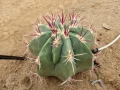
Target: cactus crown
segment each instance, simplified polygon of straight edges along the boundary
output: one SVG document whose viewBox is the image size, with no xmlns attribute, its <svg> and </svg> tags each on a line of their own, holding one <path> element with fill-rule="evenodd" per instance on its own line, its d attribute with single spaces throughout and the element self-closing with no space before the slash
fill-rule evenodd
<svg viewBox="0 0 120 90">
<path fill-rule="evenodd" d="M 29 46 L 30 51 L 35 55 L 39 57 L 36 59 L 37 67 L 37 73 L 41 76 L 55 76 L 64 81 L 71 77 L 77 73 L 82 71 L 87 70 L 92 68 L 93 62 L 92 60 L 93 56 L 91 50 L 92 45 L 93 47 L 94 42 L 94 38 L 93 34 L 92 29 L 88 29 L 83 27 L 79 25 L 79 22 L 83 19 L 78 20 L 79 16 L 79 14 L 77 15 L 73 14 L 75 13 L 69 14 L 70 19 L 67 23 L 66 20 L 67 15 L 64 15 L 63 11 L 62 10 L 62 14 L 57 16 L 53 14 L 52 13 L 52 17 L 48 16 L 43 17 L 46 21 L 48 25 L 43 24 L 39 23 L 37 26 L 35 37 L 30 43 Z"/>
</svg>

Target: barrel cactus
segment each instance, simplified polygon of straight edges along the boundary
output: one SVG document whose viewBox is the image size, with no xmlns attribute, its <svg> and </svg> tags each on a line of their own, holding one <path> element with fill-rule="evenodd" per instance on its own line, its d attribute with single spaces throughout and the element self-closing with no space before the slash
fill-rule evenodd
<svg viewBox="0 0 120 90">
<path fill-rule="evenodd" d="M 79 14 L 75 15 L 74 13 L 69 14 L 70 21 L 69 19 L 68 21 L 67 15 L 66 15 L 62 12 L 61 16 L 60 14 L 56 15 L 52 14 L 52 16 L 44 16 L 43 18 L 46 20 L 47 24 L 43 24 L 39 23 L 37 25 L 36 34 L 35 32 L 34 37 L 31 41 L 29 45 L 29 50 L 30 48 L 31 53 L 37 56 L 36 62 L 37 66 L 37 71 L 38 75 L 45 77 L 48 76 L 53 76 L 57 77 L 63 81 L 65 81 L 71 78 L 77 73 L 83 71 L 92 69 L 93 63 L 93 55 L 91 51 L 91 49 L 94 44 L 94 37 L 92 29 L 88 29 L 78 24 L 80 23 L 82 19 L 79 19 Z"/>
</svg>

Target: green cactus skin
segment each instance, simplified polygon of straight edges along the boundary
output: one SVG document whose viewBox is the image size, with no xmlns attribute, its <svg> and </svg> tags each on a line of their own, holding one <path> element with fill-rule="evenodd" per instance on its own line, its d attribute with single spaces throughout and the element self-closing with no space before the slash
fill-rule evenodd
<svg viewBox="0 0 120 90">
<path fill-rule="evenodd" d="M 55 76 L 64 81 L 73 76 L 77 73 L 85 70 L 89 70 L 92 69 L 93 63 L 93 56 L 91 50 L 91 49 L 94 44 L 94 38 L 93 34 L 90 29 L 85 28 L 79 25 L 78 24 L 79 21 L 77 19 L 79 15 L 76 15 L 75 17 L 74 13 L 70 15 L 70 22 L 69 20 L 67 24 L 65 20 L 66 18 L 62 11 L 62 13 L 61 18 L 59 14 L 57 18 L 54 14 L 50 19 L 49 15 L 43 18 L 47 21 L 48 25 L 42 24 L 38 24 L 38 29 L 37 36 L 30 42 L 29 46 L 30 52 L 39 57 L 36 60 L 37 64 L 37 72 L 39 75 L 44 77 L 49 76 Z"/>
</svg>

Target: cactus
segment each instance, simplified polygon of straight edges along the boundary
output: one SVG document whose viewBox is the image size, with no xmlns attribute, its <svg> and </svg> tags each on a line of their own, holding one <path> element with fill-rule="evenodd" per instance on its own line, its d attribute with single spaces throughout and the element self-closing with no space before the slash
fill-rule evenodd
<svg viewBox="0 0 120 90">
<path fill-rule="evenodd" d="M 91 50 L 91 49 L 94 44 L 94 37 L 92 29 L 87 29 L 80 25 L 79 24 L 83 18 L 81 19 L 79 19 L 79 14 L 75 15 L 74 12 L 70 14 L 69 15 L 70 19 L 67 23 L 67 18 L 66 20 L 67 14 L 66 16 L 63 12 L 63 10 L 61 16 L 59 14 L 57 15 L 52 14 L 52 16 L 44 16 L 43 18 L 46 20 L 47 24 L 40 24 L 42 23 L 37 24 L 36 32 L 32 41 L 30 42 L 29 47 L 30 50 L 32 54 L 36 55 L 38 57 L 36 60 L 37 67 L 37 71 L 38 75 L 45 77 L 48 76 L 53 76 L 57 77 L 63 81 L 66 81 L 77 73 L 85 70 L 89 70 L 92 69 L 93 63 L 93 56 Z"/>
</svg>

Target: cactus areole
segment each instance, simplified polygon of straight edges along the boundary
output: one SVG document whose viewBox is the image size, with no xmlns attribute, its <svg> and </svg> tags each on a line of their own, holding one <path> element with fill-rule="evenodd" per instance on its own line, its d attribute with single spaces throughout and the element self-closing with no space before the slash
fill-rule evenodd
<svg viewBox="0 0 120 90">
<path fill-rule="evenodd" d="M 45 16 L 44 19 L 46 20 L 47 24 L 40 24 L 42 23 L 37 24 L 36 34 L 34 36 L 33 40 L 30 42 L 29 47 L 30 50 L 32 54 L 36 55 L 38 58 L 36 59 L 37 67 L 37 72 L 39 75 L 44 77 L 49 76 L 53 76 L 57 77 L 63 81 L 64 81 L 73 76 L 77 73 L 83 71 L 91 69 L 93 65 L 93 55 L 91 51 L 91 49 L 94 44 L 94 36 L 92 30 L 93 29 L 88 29 L 83 27 L 80 25 L 79 24 L 82 19 L 79 19 L 79 13 L 78 15 L 74 15 L 74 13 L 70 14 L 69 15 L 70 20 L 66 19 L 67 15 L 64 15 L 63 11 L 61 15 L 56 15 L 52 14 L 52 16 Z"/>
</svg>

